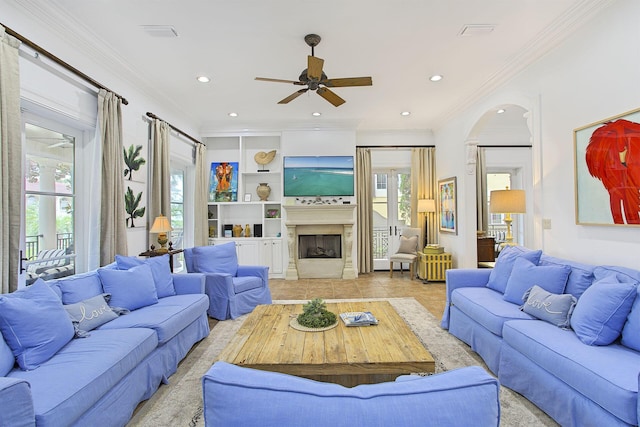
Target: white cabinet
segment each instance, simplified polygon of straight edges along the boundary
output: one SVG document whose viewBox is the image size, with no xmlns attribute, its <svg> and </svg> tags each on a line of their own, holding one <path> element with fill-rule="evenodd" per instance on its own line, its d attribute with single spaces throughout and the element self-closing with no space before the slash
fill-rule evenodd
<svg viewBox="0 0 640 427">
<path fill-rule="evenodd" d="M 284 272 L 283 259 L 283 250 L 282 239 L 278 238 L 276 239 L 263 239 L 262 243 L 261 260 L 261 265 L 265 265 L 269 266 L 270 277 L 282 277 Z"/>
<path fill-rule="evenodd" d="M 254 239 L 235 239 L 236 245 L 236 249 L 238 257 L 238 263 L 241 265 L 261 265 L 261 257 L 260 253 L 262 248 L 261 248 L 258 240 Z"/>
</svg>

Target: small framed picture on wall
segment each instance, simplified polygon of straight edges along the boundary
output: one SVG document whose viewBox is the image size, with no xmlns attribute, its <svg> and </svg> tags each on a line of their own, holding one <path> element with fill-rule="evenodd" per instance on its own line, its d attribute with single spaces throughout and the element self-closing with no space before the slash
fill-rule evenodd
<svg viewBox="0 0 640 427">
<path fill-rule="evenodd" d="M 457 198 L 456 177 L 443 179 L 438 181 L 438 193 L 439 227 L 439 231 L 449 233 L 457 234 Z"/>
</svg>

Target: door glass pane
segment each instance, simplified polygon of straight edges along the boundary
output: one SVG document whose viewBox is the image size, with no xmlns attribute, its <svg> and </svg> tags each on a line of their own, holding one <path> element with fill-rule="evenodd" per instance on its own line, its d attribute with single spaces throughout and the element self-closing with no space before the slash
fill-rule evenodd
<svg viewBox="0 0 640 427">
<path fill-rule="evenodd" d="M 384 173 L 374 173 L 375 187 L 375 192 L 373 200 L 373 245 L 374 259 L 388 259 L 389 226 L 388 219 L 388 210 L 387 187 L 388 174 Z"/>
<path fill-rule="evenodd" d="M 487 207 L 486 205 L 487 212 L 490 212 L 489 208 L 490 204 L 490 197 L 491 191 L 498 190 L 503 190 L 507 188 L 511 188 L 511 173 L 488 173 L 487 176 Z M 505 215 L 501 213 L 489 213 L 488 236 L 494 237 L 497 244 L 504 242 L 506 233 L 506 225 L 503 220 Z"/>
<path fill-rule="evenodd" d="M 27 260 L 26 285 L 32 284 L 38 277 L 49 280 L 74 274 L 75 270 L 74 235 L 74 151 L 75 141 L 74 137 L 26 123 L 25 130 L 26 141 L 25 194 L 25 256 Z"/>
<path fill-rule="evenodd" d="M 398 197 L 397 210 L 398 208 L 397 218 L 399 219 L 400 225 L 404 227 L 409 225 L 411 222 L 411 191 L 410 174 L 406 173 L 398 173 Z"/>
</svg>

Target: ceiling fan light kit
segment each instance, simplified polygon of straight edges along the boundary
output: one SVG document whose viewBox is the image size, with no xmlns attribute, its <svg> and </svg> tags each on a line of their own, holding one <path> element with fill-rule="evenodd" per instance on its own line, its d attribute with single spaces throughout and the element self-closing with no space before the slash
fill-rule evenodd
<svg viewBox="0 0 640 427">
<path fill-rule="evenodd" d="M 310 90 L 315 92 L 333 105 L 337 107 L 347 102 L 328 88 L 341 87 L 368 86 L 372 85 L 372 77 L 360 77 L 329 79 L 323 71 L 324 60 L 314 56 L 314 48 L 318 45 L 321 40 L 321 36 L 314 34 L 307 34 L 304 39 L 307 44 L 311 47 L 311 55 L 308 55 L 307 68 L 303 70 L 299 77 L 298 81 L 279 79 L 256 77 L 255 80 L 292 84 L 307 87 L 297 91 L 278 102 L 278 104 L 286 104 Z"/>
</svg>

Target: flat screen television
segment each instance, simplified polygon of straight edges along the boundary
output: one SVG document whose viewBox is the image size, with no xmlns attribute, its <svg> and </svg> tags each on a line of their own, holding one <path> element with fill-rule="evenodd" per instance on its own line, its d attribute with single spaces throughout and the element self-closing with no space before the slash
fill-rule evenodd
<svg viewBox="0 0 640 427">
<path fill-rule="evenodd" d="M 309 197 L 332 196 L 354 196 L 354 156 L 284 156 L 283 161 L 283 192 L 285 197 Z"/>
</svg>

